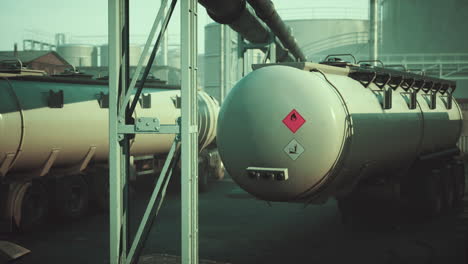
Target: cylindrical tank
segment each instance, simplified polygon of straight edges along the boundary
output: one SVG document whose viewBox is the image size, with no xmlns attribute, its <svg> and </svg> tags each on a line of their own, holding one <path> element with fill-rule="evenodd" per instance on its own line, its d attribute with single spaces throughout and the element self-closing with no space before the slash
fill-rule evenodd
<svg viewBox="0 0 468 264">
<path fill-rule="evenodd" d="M 431 54 L 438 53 L 464 53 L 468 52 L 468 35 L 458 33 L 466 30 L 466 13 L 468 10 L 468 1 L 460 0 L 447 0 L 443 1 L 433 0 L 415 0 L 411 1 L 403 0 L 393 0 L 391 1 L 382 1 L 383 5 L 383 52 L 388 53 L 427 53 Z M 435 32 L 443 32 L 443 38 L 438 38 Z M 403 39 L 411 41 L 400 41 Z M 422 15 L 415 15 L 415 13 Z"/>
<path fill-rule="evenodd" d="M 142 46 L 140 45 L 134 44 L 130 44 L 129 49 L 130 50 L 129 55 L 129 65 L 132 66 L 137 66 L 142 52 Z M 108 56 L 109 48 L 108 44 L 106 44 L 100 46 L 100 66 L 103 67 L 107 67 L 108 65 Z"/>
<path fill-rule="evenodd" d="M 97 51 L 95 46 L 91 45 L 81 44 L 64 44 L 57 47 L 57 52 L 68 62 L 72 65 L 76 67 L 87 67 L 96 66 L 97 61 L 96 60 L 97 56 L 96 55 Z"/>
<path fill-rule="evenodd" d="M 224 98 L 228 91 L 232 88 L 240 73 L 238 68 L 239 64 L 237 49 L 233 48 L 238 39 L 237 32 L 224 25 L 216 23 L 210 23 L 205 26 L 205 50 L 203 62 L 205 65 L 205 72 L 210 74 L 204 74 L 204 90 L 221 102 Z M 248 49 L 244 55 L 244 73 L 250 72 L 252 64 L 262 63 L 265 55 L 260 49 Z"/>
<path fill-rule="evenodd" d="M 98 99 L 109 92 L 106 85 L 77 84 L 54 82 L 44 82 L 17 80 L 2 80 L 0 82 L 0 135 L 0 171 L 4 177 L 7 173 L 39 171 L 48 166 L 48 162 L 52 160 L 51 168 L 62 168 L 80 165 L 92 149 L 93 153 L 92 160 L 99 162 L 106 161 L 108 156 L 108 108 L 100 107 L 106 104 Z M 139 103 L 135 111 L 134 117 L 157 117 L 161 124 L 174 124 L 180 116 L 180 109 L 175 107 L 176 96 L 180 96 L 180 90 L 156 89 L 143 89 L 143 95 L 150 97 L 150 104 L 144 104 L 143 109 Z M 214 140 L 217 116 L 219 108 L 218 103 L 214 99 L 203 92 L 199 92 L 199 145 L 202 149 Z M 167 153 L 176 135 L 170 134 L 138 134 L 131 143 L 131 153 L 136 156 Z M 55 100 L 50 97 L 50 91 L 56 92 L 63 91 L 64 107 L 52 108 L 47 104 Z"/>
<path fill-rule="evenodd" d="M 168 84 L 173 85 L 180 85 L 181 81 L 180 72 L 180 63 L 181 59 L 180 54 L 180 49 L 168 49 L 167 60 L 167 65 L 163 65 L 161 64 L 164 60 L 162 52 L 158 53 L 155 60 L 154 65 L 163 66 L 170 66 L 168 67 L 163 67 L 155 71 L 155 76 L 163 80 L 166 80 Z M 145 64 L 149 60 L 151 49 L 148 55 Z"/>
<path fill-rule="evenodd" d="M 408 105 L 408 96 L 401 87 L 393 92 L 392 109 L 382 109 L 382 91 L 373 83 L 366 88 L 358 81 L 348 76 L 350 69 L 328 66 L 332 71 L 321 73 L 278 65 L 259 68 L 240 80 L 227 96 L 221 108 L 218 121 L 217 142 L 220 154 L 228 172 L 240 186 L 258 198 L 275 201 L 312 200 L 321 196 L 335 196 L 350 190 L 359 180 L 374 175 L 393 175 L 406 169 L 421 155 L 454 148 L 461 132 L 462 118 L 460 108 L 454 100 L 452 109 L 447 108 L 447 98 L 438 93 L 436 109 L 430 109 L 428 96 L 422 92 L 417 94 L 417 108 L 412 110 Z M 277 179 L 274 173 L 255 174 L 255 170 L 265 172 L 283 172 L 282 179 Z"/>
</svg>

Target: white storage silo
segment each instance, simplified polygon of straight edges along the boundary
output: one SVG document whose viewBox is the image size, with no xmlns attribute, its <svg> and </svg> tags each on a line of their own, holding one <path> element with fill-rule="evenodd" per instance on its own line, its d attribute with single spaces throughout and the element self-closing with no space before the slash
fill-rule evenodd
<svg viewBox="0 0 468 264">
<path fill-rule="evenodd" d="M 64 44 L 57 47 L 57 52 L 68 62 L 72 65 L 76 67 L 88 67 L 95 66 L 97 62 L 96 60 L 97 56 L 97 51 L 96 47 L 92 45 L 82 44 Z"/>
<path fill-rule="evenodd" d="M 240 78 L 240 69 L 237 50 L 237 33 L 227 26 L 214 23 L 212 23 L 205 26 L 205 45 L 204 62 L 199 62 L 199 64 L 204 63 L 204 83 L 203 85 L 206 92 L 221 102 L 237 80 Z M 250 51 L 245 54 L 245 61 L 251 62 L 256 55 L 255 51 Z"/>
<path fill-rule="evenodd" d="M 131 66 L 137 66 L 139 60 L 142 52 L 142 47 L 139 45 L 134 44 L 130 44 L 130 48 L 129 46 L 130 51 L 129 64 Z M 109 61 L 108 54 L 109 48 L 108 44 L 106 44 L 100 46 L 100 66 L 103 67 L 101 66 L 107 67 L 108 65 L 108 59 Z"/>
</svg>

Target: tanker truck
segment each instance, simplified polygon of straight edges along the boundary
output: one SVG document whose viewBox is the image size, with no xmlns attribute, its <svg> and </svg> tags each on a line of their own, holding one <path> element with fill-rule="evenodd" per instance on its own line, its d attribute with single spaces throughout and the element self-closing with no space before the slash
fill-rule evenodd
<svg viewBox="0 0 468 264">
<path fill-rule="evenodd" d="M 16 72 L 4 72 L 0 79 L 0 213 L 3 231 L 16 229 L 29 230 L 46 221 L 48 213 L 53 208 L 61 216 L 68 218 L 76 218 L 85 214 L 89 203 L 93 201 L 105 209 L 108 204 L 108 103 L 108 82 L 104 81 L 71 77 L 31 76 L 40 74 L 20 70 Z M 219 178 L 223 176 L 224 170 L 218 156 L 214 140 L 216 123 L 219 106 L 216 100 L 204 92 L 199 92 L 199 126 L 200 170 L 200 189 L 207 189 L 208 177 Z M 156 174 L 160 171 L 175 136 L 174 134 L 138 134 L 131 141 L 131 150 L 133 170 L 131 181 L 145 174 Z M 175 87 L 161 84 L 155 85 L 148 84 L 144 90 L 133 117 L 136 121 L 140 117 L 153 117 L 159 119 L 160 124 L 175 124 L 180 116 L 180 90 Z"/>
<path fill-rule="evenodd" d="M 257 198 L 268 201 L 311 203 L 322 203 L 333 197 L 337 199 L 343 219 L 350 219 L 366 201 L 391 201 L 424 215 L 435 215 L 460 203 L 465 189 L 464 167 L 460 151 L 456 145 L 462 130 L 462 114 L 459 106 L 452 96 L 456 86 L 455 82 L 387 68 L 346 62 L 335 58 L 321 63 L 302 62 L 253 65 L 254 71 L 247 75 L 236 84 L 225 99 L 220 111 L 217 130 L 217 143 L 222 160 L 228 173 L 240 187 Z"/>
</svg>

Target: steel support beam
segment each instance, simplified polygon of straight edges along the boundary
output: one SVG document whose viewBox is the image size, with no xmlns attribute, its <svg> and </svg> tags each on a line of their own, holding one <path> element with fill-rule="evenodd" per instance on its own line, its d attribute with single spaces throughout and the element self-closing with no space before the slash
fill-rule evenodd
<svg viewBox="0 0 468 264">
<path fill-rule="evenodd" d="M 169 31 L 168 33 L 166 29 L 166 31 L 163 37 L 161 46 L 161 50 L 162 58 L 160 62 L 158 62 L 158 64 L 164 66 L 168 66 L 168 49 L 169 41 L 168 37 L 169 35 Z"/>
<path fill-rule="evenodd" d="M 139 129 L 138 122 L 135 123 L 132 117 L 134 106 L 130 109 L 129 98 L 136 83 L 129 84 L 129 0 L 109 0 L 108 4 L 109 32 L 109 183 L 110 215 L 110 263 L 115 264 L 134 263 L 138 260 L 139 254 L 161 204 L 164 198 L 165 189 L 170 178 L 171 172 L 166 173 L 169 164 L 173 164 L 172 159 L 177 143 L 175 141 L 159 182 L 158 187 L 153 194 L 154 200 L 149 204 L 137 233 L 136 239 L 130 244 L 129 236 L 130 232 L 129 227 L 128 184 L 130 172 L 130 138 L 139 133 L 156 133 L 163 134 L 180 132 L 179 125 L 160 125 L 158 120 L 154 117 L 150 118 L 157 124 L 153 131 Z M 163 1 L 160 11 L 156 19 L 151 33 L 148 42 L 152 41 L 157 26 L 161 21 L 167 1 Z M 161 31 L 157 43 L 163 34 L 174 8 L 176 0 L 172 2 L 170 12 L 164 19 L 165 24 L 161 26 Z M 151 67 L 158 44 L 152 53 L 147 70 Z M 142 87 L 140 87 L 134 99 L 137 100 Z M 138 63 L 141 71 L 143 56 Z M 149 47 L 149 42 L 145 47 L 145 54 Z M 147 75 L 145 74 L 142 80 L 143 83 Z M 137 76 L 133 78 L 136 82 Z M 139 119 L 146 119 L 146 116 Z"/>
<path fill-rule="evenodd" d="M 178 147 L 178 140 L 175 140 L 172 145 L 170 151 L 160 174 L 157 180 L 155 188 L 149 200 L 147 208 L 144 213 L 142 220 L 138 228 L 133 242 L 128 253 L 128 258 L 126 264 L 130 264 L 137 263 L 140 254 L 156 216 L 163 202 L 167 186 L 171 177 L 173 168 L 177 163 L 172 159 L 177 155 Z"/>
<path fill-rule="evenodd" d="M 233 30 L 228 27 L 227 25 L 223 25 L 224 29 L 224 46 L 223 44 L 224 49 L 223 53 L 224 61 L 224 73 L 223 71 L 224 79 L 224 84 L 223 88 L 221 92 L 220 99 L 219 103 L 222 104 L 228 92 L 232 86 L 232 81 L 237 80 L 237 76 L 233 78 L 233 72 L 238 72 L 234 69 L 237 67 L 236 61 L 233 57 L 233 45 L 237 42 L 233 38 Z"/>
<path fill-rule="evenodd" d="M 130 84 L 129 92 L 126 94 L 124 99 L 120 102 L 121 106 L 120 107 L 129 103 L 132 92 L 135 87 L 140 75 L 143 68 L 143 64 L 148 54 L 150 47 L 152 43 L 158 27 L 162 22 L 164 18 L 164 14 L 167 7 L 167 0 L 162 0 L 161 3 L 160 8 L 153 23 L 151 30 L 141 55 L 135 71 L 132 77 L 132 80 Z M 148 62 L 148 65 L 146 66 L 151 68 L 152 64 Z"/>
<path fill-rule="evenodd" d="M 110 264 L 126 264 L 138 262 L 139 255 L 164 198 L 165 190 L 170 179 L 172 170 L 176 163 L 173 159 L 177 152 L 178 140 L 182 140 L 181 156 L 182 162 L 182 263 L 198 264 L 198 142 L 197 79 L 197 0 L 182 0 L 181 5 L 181 68 L 182 86 L 181 93 L 182 101 L 181 118 L 178 125 L 160 125 L 158 120 L 154 119 L 155 129 L 142 131 L 132 119 L 133 110 L 143 85 L 138 86 L 132 106 L 130 106 L 130 99 L 138 74 L 135 75 L 131 84 L 129 82 L 128 68 L 129 26 L 129 0 L 108 0 L 109 36 L 109 133 L 110 237 Z M 128 236 L 128 181 L 130 156 L 129 145 L 130 137 L 138 133 L 157 133 L 161 134 L 174 133 L 178 134 L 170 152 L 142 220 L 130 248 Z M 163 36 L 177 0 L 173 0 L 162 25 L 162 16 L 167 0 L 163 0 L 162 4 L 143 54 L 147 53 L 157 26 L 161 23 L 161 31 L 142 79 L 143 84 L 147 71 L 151 66 L 159 44 Z M 141 71 L 143 59 L 141 57 L 137 68 Z"/>
<path fill-rule="evenodd" d="M 237 48 L 237 58 L 239 62 L 239 66 L 238 73 L 239 71 L 239 76 L 237 76 L 239 79 L 243 77 L 245 74 L 245 53 L 244 44 L 245 42 L 243 37 L 238 33 Z"/>
<path fill-rule="evenodd" d="M 181 7 L 181 71 L 182 87 L 181 86 L 182 108 L 181 136 L 182 142 L 181 156 L 182 162 L 181 196 L 182 204 L 182 230 L 181 235 L 182 247 L 182 263 L 187 264 L 198 264 L 198 153 L 197 86 L 197 0 L 181 0 Z"/>
<path fill-rule="evenodd" d="M 380 9 L 380 0 L 370 0 L 370 5 L 369 12 L 370 10 L 369 19 L 370 30 L 369 39 L 369 58 L 374 61 L 378 59 L 379 49 L 379 31 L 380 27 L 379 25 L 380 21 L 380 17 L 379 13 Z M 373 65 L 376 65 L 376 62 L 374 62 Z"/>
<path fill-rule="evenodd" d="M 220 48 L 220 60 L 221 58 L 220 65 L 220 71 L 221 73 L 219 77 L 220 77 L 219 97 L 217 99 L 221 105 L 224 99 L 227 83 L 226 78 L 227 80 L 227 76 L 226 72 L 228 68 L 227 65 L 228 58 L 227 53 L 228 55 L 227 43 L 226 39 L 228 39 L 228 29 L 227 25 L 223 24 L 220 24 L 220 39 L 221 37 L 220 43 L 221 47 Z"/>
<path fill-rule="evenodd" d="M 108 5 L 109 55 L 109 174 L 110 212 L 109 216 L 110 220 L 110 264 L 121 264 L 126 262 L 126 243 L 121 242 L 126 240 L 126 232 L 125 205 L 124 200 L 126 189 L 126 183 L 125 170 L 122 170 L 121 164 L 125 164 L 124 160 L 125 156 L 124 149 L 121 143 L 118 132 L 118 125 L 119 101 L 121 89 L 121 68 L 124 61 L 122 56 L 123 42 L 122 35 L 124 20 L 122 15 L 127 13 L 123 0 L 109 0 Z"/>
</svg>

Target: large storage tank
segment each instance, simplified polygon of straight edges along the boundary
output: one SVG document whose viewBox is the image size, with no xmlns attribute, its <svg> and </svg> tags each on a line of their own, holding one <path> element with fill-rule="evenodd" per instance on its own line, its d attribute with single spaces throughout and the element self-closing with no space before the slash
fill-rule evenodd
<svg viewBox="0 0 468 264">
<path fill-rule="evenodd" d="M 129 65 L 132 66 L 137 66 L 142 52 L 142 48 L 141 45 L 134 44 L 130 44 Z M 109 48 L 108 44 L 106 44 L 100 46 L 100 66 L 103 67 L 108 67 L 109 58 L 108 57 Z"/>
<path fill-rule="evenodd" d="M 390 1 L 383 1 L 383 53 L 464 53 L 468 52 L 468 36 L 459 32 L 466 32 L 466 13 L 468 10 L 468 1 L 462 0 L 448 0 L 444 1 L 434 0 L 394 0 Z"/>
<path fill-rule="evenodd" d="M 181 60 L 180 49 L 178 48 L 174 48 L 176 49 L 169 49 L 168 52 L 168 56 L 167 60 L 168 64 L 166 65 L 180 69 L 181 67 Z"/>
<path fill-rule="evenodd" d="M 268 66 L 254 71 L 238 82 L 224 101 L 219 116 L 217 136 L 217 144 L 227 171 L 242 188 L 261 199 L 276 201 L 311 200 L 320 197 L 343 195 L 350 191 L 360 180 L 377 175 L 395 175 L 409 168 L 418 157 L 455 148 L 462 129 L 462 113 L 454 99 L 450 109 L 448 98 L 436 92 L 434 108 L 428 94 L 421 91 L 417 95 L 414 110 L 410 106 L 410 97 L 400 85 L 396 87 L 391 100 L 391 108 L 383 108 L 383 90 L 373 83 L 366 87 L 362 82 L 350 77 L 351 69 L 310 63 L 298 64 L 294 67 L 284 66 Z M 386 85 L 384 89 L 393 89 Z"/>
<path fill-rule="evenodd" d="M 167 57 L 166 59 L 160 47 L 160 51 L 156 54 L 155 60 L 153 61 L 153 65 L 162 66 L 168 66 L 180 69 L 180 49 L 178 48 L 169 49 L 167 52 Z M 143 62 L 145 67 L 146 66 L 148 62 L 151 55 L 152 49 L 153 51 L 153 46 L 151 46 L 148 51 L 148 53 Z M 145 46 L 140 46 L 141 48 L 141 52 L 143 51 L 144 47 Z M 163 62 L 166 61 L 166 63 Z"/>
<path fill-rule="evenodd" d="M 221 102 L 233 86 L 237 80 L 241 77 L 243 68 L 245 69 L 245 74 L 251 72 L 251 64 L 262 63 L 265 54 L 260 50 L 256 49 L 247 50 L 244 56 L 244 66 L 238 58 L 238 50 L 237 46 L 238 36 L 236 32 L 231 29 L 226 25 L 222 25 L 217 23 L 211 23 L 205 26 L 205 49 L 204 60 L 199 62 L 199 64 L 204 63 L 205 71 L 204 81 L 203 85 L 206 92 Z"/>
<path fill-rule="evenodd" d="M 284 22 L 289 26 L 290 26 L 299 45 L 309 60 L 316 59 L 318 54 L 329 53 L 332 49 L 334 53 L 354 53 L 359 49 L 356 48 L 368 43 L 369 24 L 368 19 L 302 19 L 300 20 L 288 20 Z M 320 32 L 320 34 L 311 34 L 311 32 Z"/>
<path fill-rule="evenodd" d="M 19 174 L 24 173 L 31 177 L 43 176 L 50 170 L 80 167 L 87 161 L 105 162 L 108 157 L 108 102 L 105 96 L 108 92 L 107 85 L 70 83 L 18 80 L 0 80 L 0 149 L 0 177 L 8 177 L 7 173 Z M 142 117 L 157 117 L 161 124 L 175 124 L 180 114 L 180 109 L 175 107 L 176 97 L 180 95 L 180 90 L 156 89 L 144 89 L 141 103 L 137 105 L 134 116 L 137 121 Z M 205 93 L 199 92 L 199 128 L 200 148 L 207 146 L 214 138 L 219 104 Z M 132 142 L 131 151 L 134 156 L 144 155 L 163 154 L 167 153 L 175 136 L 171 134 L 138 134 Z M 149 125 L 155 125 L 151 120 Z"/>
<path fill-rule="evenodd" d="M 155 72 L 156 77 L 167 81 L 168 84 L 175 85 L 180 85 L 181 81 L 180 72 L 180 65 L 181 61 L 180 52 L 180 48 L 170 49 L 169 48 L 167 56 L 167 65 L 161 65 L 164 59 L 162 52 L 158 53 L 155 61 L 154 65 L 162 66 L 163 67 Z M 146 64 L 149 57 L 149 55 L 145 61 Z"/>
<path fill-rule="evenodd" d="M 72 65 L 76 67 L 89 67 L 97 65 L 97 51 L 96 47 L 92 45 L 80 44 L 64 44 L 57 47 L 57 52 L 68 62 Z"/>
<path fill-rule="evenodd" d="M 390 1 L 383 1 L 383 28 L 382 53 L 402 59 L 395 63 L 412 64 L 420 70 L 427 70 L 428 74 L 440 75 L 457 81 L 458 88 L 454 95 L 459 100 L 466 104 L 468 96 L 468 83 L 466 70 L 468 51 L 468 34 L 459 34 L 466 31 L 466 14 L 468 10 L 468 1 L 462 0 L 449 0 L 445 1 L 431 0 L 394 0 Z M 468 131 L 464 130 L 459 145 L 463 152 L 468 153 Z"/>
</svg>

